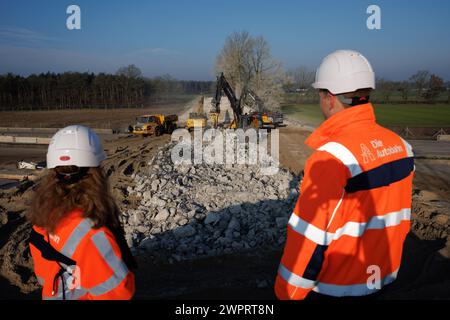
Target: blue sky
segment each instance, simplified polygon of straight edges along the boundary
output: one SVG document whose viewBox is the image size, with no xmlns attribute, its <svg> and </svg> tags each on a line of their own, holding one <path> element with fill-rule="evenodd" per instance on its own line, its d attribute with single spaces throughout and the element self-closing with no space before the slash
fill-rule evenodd
<svg viewBox="0 0 450 320">
<path fill-rule="evenodd" d="M 115 72 L 120 66 L 135 63 L 147 77 L 168 74 L 181 79 L 213 80 L 215 58 L 223 45 L 227 35 L 235 31 L 247 30 L 253 35 L 262 35 L 268 40 L 274 57 L 281 61 L 286 69 L 304 65 L 314 70 L 325 55 L 337 49 L 354 49 L 363 53 L 371 62 L 378 76 L 394 80 L 406 79 L 420 69 L 427 69 L 450 81 L 450 1 L 443 0 L 337 1 L 229 0 L 225 1 L 203 0 L 178 1 L 174 0 L 130 0 L 126 1 L 102 0 L 69 0 L 0 0 L 0 73 L 12 72 L 24 75 L 49 71 L 72 71 Z M 67 30 L 66 25 L 66 9 L 72 3 L 81 7 L 81 30 Z M 382 30 L 368 30 L 366 26 L 367 15 L 366 10 L 370 4 L 380 5 Z"/>
</svg>

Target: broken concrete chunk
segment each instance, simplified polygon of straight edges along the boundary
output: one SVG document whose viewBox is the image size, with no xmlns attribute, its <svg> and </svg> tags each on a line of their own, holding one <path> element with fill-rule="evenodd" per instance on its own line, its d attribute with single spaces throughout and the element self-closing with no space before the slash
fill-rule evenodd
<svg viewBox="0 0 450 320">
<path fill-rule="evenodd" d="M 157 215 L 154 218 L 155 221 L 166 221 L 168 218 L 170 214 L 168 210 L 166 209 L 162 209 L 164 210 L 159 211 Z"/>
</svg>

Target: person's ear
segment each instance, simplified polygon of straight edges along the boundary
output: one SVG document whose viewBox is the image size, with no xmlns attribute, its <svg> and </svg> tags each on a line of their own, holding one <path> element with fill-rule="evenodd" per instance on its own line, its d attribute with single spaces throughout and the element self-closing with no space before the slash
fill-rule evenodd
<svg viewBox="0 0 450 320">
<path fill-rule="evenodd" d="M 322 92 L 320 91 L 318 91 L 318 95 L 320 99 L 323 99 L 324 97 Z"/>
<path fill-rule="evenodd" d="M 327 98 L 329 101 L 329 110 L 331 111 L 333 110 L 335 106 L 335 102 L 336 98 L 333 94 L 329 93 L 327 94 Z"/>
</svg>

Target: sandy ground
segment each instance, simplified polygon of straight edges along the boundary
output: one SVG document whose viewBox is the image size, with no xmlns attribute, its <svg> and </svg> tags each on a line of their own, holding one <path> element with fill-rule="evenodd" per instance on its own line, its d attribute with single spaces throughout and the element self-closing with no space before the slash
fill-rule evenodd
<svg viewBox="0 0 450 320">
<path fill-rule="evenodd" d="M 418 189 L 425 190 L 430 190 L 439 194 L 443 198 L 450 199 L 450 160 L 437 160 L 423 159 L 415 160 L 416 169 L 417 175 L 416 173 L 415 185 Z"/>
<path fill-rule="evenodd" d="M 0 127 L 39 127 L 60 128 L 72 124 L 81 124 L 95 128 L 105 128 L 125 130 L 130 124 L 134 123 L 134 120 L 138 115 L 159 113 L 166 114 L 181 114 L 187 104 L 174 103 L 170 104 L 155 104 L 148 108 L 101 109 L 67 110 L 37 111 L 15 112 L 0 112 Z"/>
<path fill-rule="evenodd" d="M 416 172 L 413 207 L 413 228 L 405 244 L 402 266 L 398 279 L 380 298 L 420 299 L 425 298 L 450 299 L 450 259 L 444 257 L 450 257 L 449 208 L 450 160 L 418 159 L 416 163 Z M 137 287 L 136 298 L 141 299 L 197 299 L 273 299 L 273 284 L 282 250 L 263 250 L 257 250 L 212 258 L 169 264 L 154 256 L 138 256 L 139 268 L 136 272 Z M 25 242 L 30 226 L 25 221 L 23 215 L 32 192 L 32 187 L 25 190 L 0 191 L 0 295 L 0 299 L 39 299 L 39 294 Z M 125 187 L 132 182 L 130 175 L 137 167 L 146 165 L 160 147 L 171 138 L 166 135 L 158 138 L 125 137 L 105 142 L 108 158 L 105 163 L 105 168 L 109 173 L 114 195 L 121 208 L 134 206 L 133 199 L 126 196 Z M 312 153 L 302 143 L 310 133 L 293 125 L 280 129 L 280 163 L 296 174 L 300 173 L 308 156 Z M 21 150 L 23 156 L 28 155 L 37 160 L 42 156 L 41 150 Z M 0 150 L 0 168 L 12 159 L 6 150 Z"/>
<path fill-rule="evenodd" d="M 37 162 L 44 161 L 46 154 L 47 150 L 47 146 L 30 146 L 26 147 L 20 146 L 7 146 L 3 145 L 5 146 L 0 146 L 0 172 L 12 172 L 16 171 L 17 161 L 24 160 L 28 161 Z"/>
<path fill-rule="evenodd" d="M 300 128 L 288 126 L 280 129 L 280 161 L 281 165 L 297 175 L 301 173 L 304 167 L 305 163 L 307 159 L 311 154 L 312 150 L 303 143 L 310 133 Z"/>
</svg>

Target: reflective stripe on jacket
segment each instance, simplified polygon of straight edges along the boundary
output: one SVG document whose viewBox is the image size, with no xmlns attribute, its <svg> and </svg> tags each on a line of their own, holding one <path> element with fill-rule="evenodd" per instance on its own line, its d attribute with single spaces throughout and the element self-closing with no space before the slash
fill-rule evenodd
<svg viewBox="0 0 450 320">
<path fill-rule="evenodd" d="M 305 164 L 304 175 L 300 188 L 300 195 L 288 224 L 287 239 L 276 279 L 275 292 L 279 299 L 304 299 L 311 290 L 323 294 L 333 296 L 358 296 L 367 295 L 375 292 L 385 285 L 395 280 L 400 266 L 403 244 L 410 227 L 412 184 L 414 168 L 412 147 L 396 134 L 376 124 L 372 104 L 364 104 L 346 109 L 326 120 L 305 142 L 315 151 Z"/>
<path fill-rule="evenodd" d="M 91 220 L 83 217 L 83 213 L 78 210 L 74 210 L 61 221 L 54 234 L 48 235 L 44 229 L 34 226 L 34 230 L 43 235 L 46 241 L 50 242 L 51 246 L 64 255 L 76 262 L 76 266 L 69 266 L 44 259 L 37 248 L 30 244 L 30 249 L 34 263 L 35 273 L 42 288 L 42 298 L 46 300 L 63 300 L 63 286 L 65 290 L 65 299 L 70 300 L 88 300 L 99 299 L 104 300 L 131 299 L 135 292 L 134 274 L 127 267 L 122 259 L 120 249 L 111 231 L 104 227 L 97 229 L 92 228 L 93 224 Z M 67 271 L 62 274 L 64 281 L 59 277 L 55 277 L 61 269 L 60 265 Z"/>
</svg>

